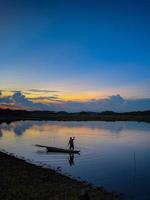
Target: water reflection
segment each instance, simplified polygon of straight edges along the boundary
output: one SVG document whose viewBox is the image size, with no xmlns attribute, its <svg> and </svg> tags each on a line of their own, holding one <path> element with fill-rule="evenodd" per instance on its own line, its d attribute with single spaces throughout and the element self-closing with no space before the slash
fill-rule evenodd
<svg viewBox="0 0 150 200">
<path fill-rule="evenodd" d="M 104 129 L 110 131 L 111 133 L 120 134 L 123 130 L 128 129 L 134 129 L 132 130 L 138 129 L 142 130 L 142 129 L 146 130 L 150 130 L 150 126 L 149 123 L 141 123 L 128 122 L 129 123 L 121 122 L 93 122 L 89 123 L 81 122 L 60 122 L 57 124 L 57 128 L 61 128 L 64 127 L 64 123 L 67 128 L 84 128 L 96 130 L 97 129 Z M 18 122 L 1 123 L 0 126 L 0 132 L 2 133 L 3 130 L 11 131 L 12 130 L 15 134 L 16 135 L 20 136 L 26 132 L 26 130 L 31 129 L 33 128 L 31 127 L 38 125 L 36 126 L 40 127 L 48 125 L 52 126 L 48 128 L 52 129 L 51 128 L 53 125 L 53 128 L 56 124 L 56 122 L 35 121 L 16 121 Z M 133 123 L 134 123 L 134 127 L 133 124 Z"/>
<path fill-rule="evenodd" d="M 33 160 L 37 161 L 56 167 L 60 167 L 63 171 L 72 175 L 72 176 L 79 177 L 92 183 L 97 185 L 101 185 L 112 191 L 116 191 L 127 194 L 127 199 L 145 200 L 150 198 L 149 186 L 150 184 L 150 161 L 149 157 L 150 153 L 150 124 L 146 123 L 128 122 L 66 122 L 22 121 L 20 122 L 11 122 L 10 124 L 4 123 L 0 124 L 0 147 L 8 151 Z M 75 147 L 81 150 L 81 154 L 77 155 L 71 154 L 47 153 L 43 151 L 39 151 L 39 148 L 35 147 L 35 144 L 39 144 L 49 146 L 54 146 L 64 148 L 68 148 L 68 138 L 75 135 Z"/>
<path fill-rule="evenodd" d="M 71 153 L 70 152 L 68 160 L 70 165 L 71 166 L 75 165 L 74 160 L 74 155 L 75 154 Z"/>
<path fill-rule="evenodd" d="M 68 157 L 68 163 L 70 166 L 74 166 L 75 164 L 75 158 L 74 160 L 75 156 L 74 153 L 70 153 L 63 155 L 67 157 L 66 158 Z M 37 151 L 36 153 L 40 155 L 44 155 L 51 156 L 55 155 L 55 156 L 59 155 L 59 153 L 55 153 L 44 151 Z"/>
</svg>

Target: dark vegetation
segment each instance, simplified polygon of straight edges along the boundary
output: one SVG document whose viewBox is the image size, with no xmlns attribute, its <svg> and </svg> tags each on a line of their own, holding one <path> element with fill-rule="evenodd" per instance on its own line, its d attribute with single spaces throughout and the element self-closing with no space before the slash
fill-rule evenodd
<svg viewBox="0 0 150 200">
<path fill-rule="evenodd" d="M 150 122 L 150 110 L 146 111 L 128 112 L 122 113 L 118 113 L 111 111 L 107 111 L 99 113 L 97 112 L 86 112 L 72 113 L 68 113 L 63 111 L 59 112 L 47 111 L 32 111 L 20 110 L 0 109 L 0 120 L 1 122 L 5 121 L 9 122 L 11 121 L 24 120 L 47 120 L 66 121 L 139 121 Z"/>
<path fill-rule="evenodd" d="M 48 169 L 44 169 L 40 167 L 28 163 L 23 160 L 14 157 L 0 152 L 0 199 L 3 200 L 120 200 L 121 196 L 114 193 L 110 193 L 106 192 L 103 188 L 95 188 L 85 183 L 77 181 L 60 174 L 53 170 Z"/>
</svg>

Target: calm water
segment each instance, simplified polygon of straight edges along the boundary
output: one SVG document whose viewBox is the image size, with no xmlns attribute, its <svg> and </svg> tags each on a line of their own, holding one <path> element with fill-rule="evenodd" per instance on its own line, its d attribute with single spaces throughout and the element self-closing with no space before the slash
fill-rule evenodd
<svg viewBox="0 0 150 200">
<path fill-rule="evenodd" d="M 75 177 L 79 177 L 82 179 L 99 186 L 104 186 L 107 190 L 120 192 L 126 194 L 126 199 L 145 200 L 150 200 L 150 124 L 146 123 L 126 122 L 48 122 L 26 121 L 24 122 L 14 122 L 8 125 L 9 124 L 4 123 L 0 125 L 0 148 L 12 153 L 16 154 L 19 156 L 23 156 L 27 159 L 31 159 L 37 161 L 56 167 L 61 167 L 62 171 Z M 71 158 L 68 154 L 45 153 L 44 150 L 33 145 L 38 144 L 61 147 L 67 147 L 68 140 L 70 136 L 75 136 L 76 138 L 75 144 L 76 148 L 81 150 L 81 154 Z"/>
</svg>

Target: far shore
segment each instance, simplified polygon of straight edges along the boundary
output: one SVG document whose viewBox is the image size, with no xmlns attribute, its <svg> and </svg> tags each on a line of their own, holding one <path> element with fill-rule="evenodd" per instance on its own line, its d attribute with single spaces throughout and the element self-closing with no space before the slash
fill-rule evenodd
<svg viewBox="0 0 150 200">
<path fill-rule="evenodd" d="M 114 112 L 110 111 L 100 112 L 102 113 L 96 112 L 86 112 L 72 113 L 68 113 L 63 111 L 59 112 L 47 111 L 32 111 L 20 110 L 0 109 L 0 122 L 7 122 L 23 120 L 42 120 L 61 121 L 129 121 L 146 122 L 150 122 L 150 110 L 146 111 L 131 112 L 119 113 Z"/>
<path fill-rule="evenodd" d="M 81 182 L 61 174 L 55 170 L 43 168 L 39 166 L 36 166 L 12 155 L 7 154 L 0 151 L 0 199 L 15 200 L 121 200 L 123 197 L 115 192 L 108 192 L 102 187 L 98 187 L 96 188 L 85 182 Z"/>
</svg>

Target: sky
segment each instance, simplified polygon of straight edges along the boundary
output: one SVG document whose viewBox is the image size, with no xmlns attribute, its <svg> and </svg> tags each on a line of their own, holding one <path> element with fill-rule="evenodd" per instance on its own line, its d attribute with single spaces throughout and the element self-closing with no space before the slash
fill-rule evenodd
<svg viewBox="0 0 150 200">
<path fill-rule="evenodd" d="M 96 111 L 111 110 L 120 111 L 145 110 L 150 109 L 150 59 L 149 55 L 150 49 L 150 11 L 150 2 L 147 0 L 74 0 L 70 1 L 60 0 L 0 0 L 0 103 L 0 107 L 4 108 L 8 107 L 18 109 L 33 109 L 77 111 L 88 110 Z"/>
</svg>

